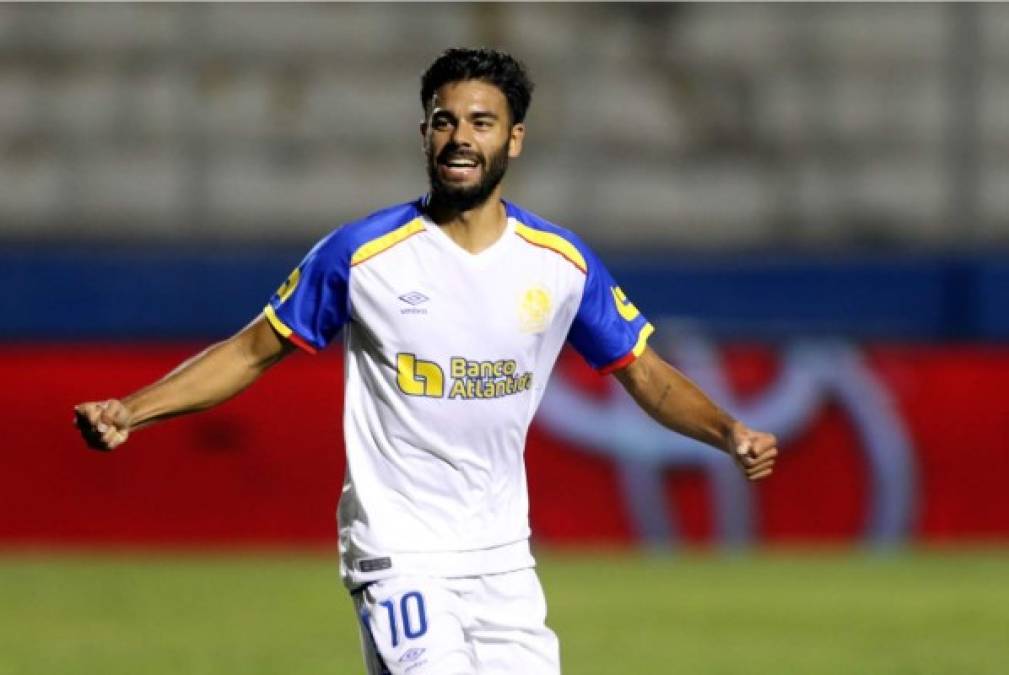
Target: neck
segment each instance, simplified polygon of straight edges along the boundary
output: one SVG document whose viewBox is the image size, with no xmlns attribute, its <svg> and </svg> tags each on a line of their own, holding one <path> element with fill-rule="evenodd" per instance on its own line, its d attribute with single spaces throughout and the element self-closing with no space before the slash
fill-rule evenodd
<svg viewBox="0 0 1009 675">
<path fill-rule="evenodd" d="M 457 210 L 440 203 L 434 196 L 427 202 L 426 213 L 456 244 L 473 254 L 479 253 L 489 247 L 497 241 L 505 229 L 507 222 L 506 211 L 501 200 L 500 186 L 492 192 L 485 202 L 471 209 L 464 211 Z"/>
</svg>

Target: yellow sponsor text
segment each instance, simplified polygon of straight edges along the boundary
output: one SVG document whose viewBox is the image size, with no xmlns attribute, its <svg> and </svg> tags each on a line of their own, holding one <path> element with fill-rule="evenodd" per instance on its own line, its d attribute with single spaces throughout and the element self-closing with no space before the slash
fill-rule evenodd
<svg viewBox="0 0 1009 675">
<path fill-rule="evenodd" d="M 398 388 L 406 395 L 440 398 L 446 397 L 450 399 L 494 399 L 521 393 L 532 388 L 533 372 L 521 372 L 515 359 L 479 360 L 462 357 L 451 357 L 447 371 L 450 379 L 446 386 L 445 373 L 437 363 L 420 359 L 409 353 L 398 353 L 396 359 Z"/>
<path fill-rule="evenodd" d="M 462 357 L 451 357 L 449 372 L 453 380 L 447 397 L 454 399 L 490 399 L 513 395 L 530 389 L 532 384 L 532 372 L 518 373 L 518 363 L 514 359 L 490 360 L 472 360 Z"/>
</svg>

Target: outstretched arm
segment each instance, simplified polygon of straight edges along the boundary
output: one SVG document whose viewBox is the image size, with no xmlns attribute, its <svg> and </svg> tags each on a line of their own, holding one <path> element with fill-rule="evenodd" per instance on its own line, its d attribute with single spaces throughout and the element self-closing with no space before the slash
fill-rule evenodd
<svg viewBox="0 0 1009 675">
<path fill-rule="evenodd" d="M 125 442 L 131 430 L 164 419 L 210 408 L 236 395 L 254 382 L 262 373 L 289 353 L 294 348 L 276 334 L 263 315 L 261 315 L 246 327 L 230 338 L 214 345 L 184 362 L 160 380 L 120 399 L 83 403 L 75 406 L 75 421 L 89 447 L 101 450 L 110 450 Z"/>
<path fill-rule="evenodd" d="M 646 348 L 639 358 L 614 374 L 643 410 L 660 423 L 672 430 L 713 446 L 730 454 L 740 465 L 750 480 L 761 479 L 771 474 L 777 454 L 776 439 L 772 434 L 754 431 L 733 418 L 715 404 L 692 382 L 650 348 Z"/>
</svg>

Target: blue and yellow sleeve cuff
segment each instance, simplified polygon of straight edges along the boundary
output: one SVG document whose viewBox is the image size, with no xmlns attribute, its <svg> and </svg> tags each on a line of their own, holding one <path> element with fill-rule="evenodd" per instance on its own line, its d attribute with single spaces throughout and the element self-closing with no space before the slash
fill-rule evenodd
<svg viewBox="0 0 1009 675">
<path fill-rule="evenodd" d="M 267 320 L 275 331 L 280 335 L 302 350 L 314 355 L 318 352 L 309 342 L 299 335 L 284 323 L 277 315 L 272 305 L 267 304 L 263 311 Z"/>
<path fill-rule="evenodd" d="M 647 340 L 655 330 L 651 323 L 646 322 L 640 329 L 636 343 L 630 351 L 620 358 L 596 370 L 602 375 L 610 374 L 626 367 L 635 361 L 645 350 L 647 346 Z"/>
</svg>

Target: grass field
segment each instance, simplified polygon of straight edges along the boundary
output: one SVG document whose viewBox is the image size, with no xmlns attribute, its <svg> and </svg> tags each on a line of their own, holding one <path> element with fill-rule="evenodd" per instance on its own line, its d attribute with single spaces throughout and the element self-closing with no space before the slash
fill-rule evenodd
<svg viewBox="0 0 1009 675">
<path fill-rule="evenodd" d="M 849 554 L 770 553 L 732 558 L 699 556 L 657 557 L 622 555 L 540 555 L 540 569 L 550 605 L 549 622 L 561 637 L 563 670 L 570 675 L 674 674 L 1000 674 L 1009 673 L 1009 549 L 963 553 L 922 553 L 872 557 Z M 137 675 L 362 674 L 354 618 L 332 559 L 318 555 L 274 554 L 234 556 L 76 555 L 47 556 L 16 554 L 0 555 L 0 674 Z"/>
</svg>

